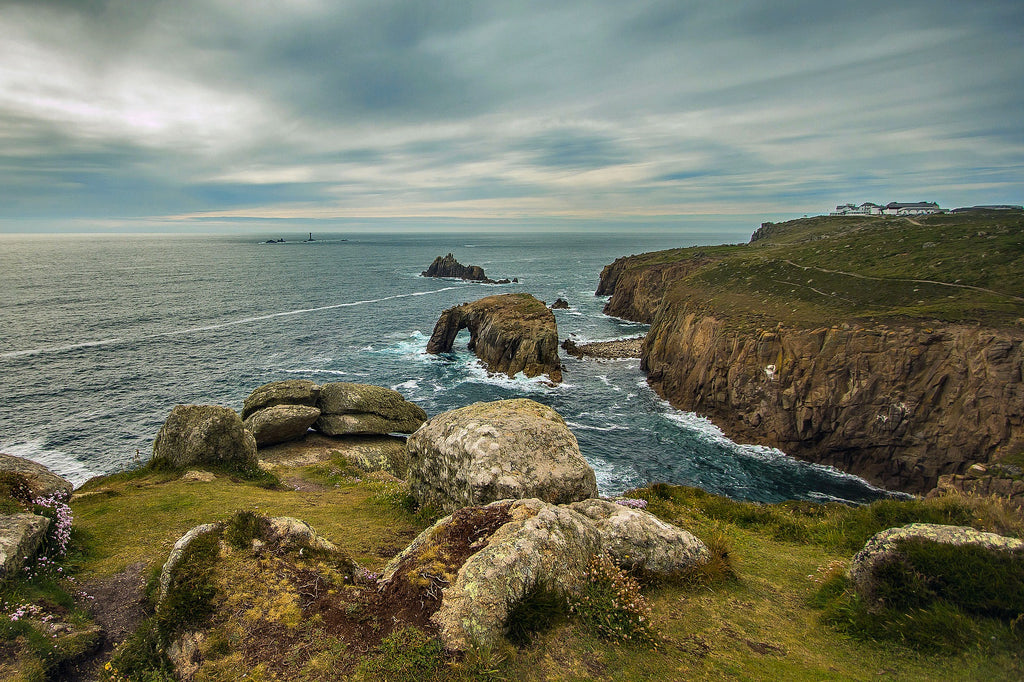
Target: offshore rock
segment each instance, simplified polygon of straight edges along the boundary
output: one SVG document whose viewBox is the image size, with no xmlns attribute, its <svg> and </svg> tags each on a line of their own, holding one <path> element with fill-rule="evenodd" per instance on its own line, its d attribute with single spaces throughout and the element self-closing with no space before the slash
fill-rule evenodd
<svg viewBox="0 0 1024 682">
<path fill-rule="evenodd" d="M 460 507 L 485 504 L 500 499 L 538 498 L 558 505 L 597 496 L 595 473 L 582 457 L 575 437 L 555 410 L 529 399 L 515 399 L 474 404 L 434 416 L 408 439 L 410 491 L 421 504 L 435 506 L 449 512 Z"/>
<path fill-rule="evenodd" d="M 28 487 L 32 498 L 47 497 L 57 494 L 66 499 L 72 492 L 73 486 L 69 481 L 55 474 L 42 464 L 20 457 L 0 453 L 0 472 L 7 472 L 21 476 Z"/>
<path fill-rule="evenodd" d="M 430 354 L 450 353 L 459 330 L 468 328 L 470 333 L 469 347 L 492 373 L 504 373 L 513 378 L 519 371 L 530 377 L 546 374 L 555 383 L 562 381 L 561 367 L 558 355 L 558 332 L 554 315 L 543 302 L 528 294 L 519 293 L 491 296 L 445 310 L 437 321 L 426 349 Z"/>
<path fill-rule="evenodd" d="M 408 401 L 396 391 L 378 386 L 340 382 L 322 385 L 317 407 L 321 410 L 321 415 L 313 425 L 314 429 L 330 436 L 368 434 L 411 433 L 426 421 L 426 413 L 422 408 Z"/>
<path fill-rule="evenodd" d="M 321 416 L 321 411 L 317 408 L 304 405 L 280 404 L 264 408 L 252 413 L 244 421 L 245 426 L 255 437 L 257 445 L 261 447 L 280 443 L 304 437 L 310 426 Z"/>
<path fill-rule="evenodd" d="M 226 407 L 206 405 L 178 405 L 172 411 L 158 433 L 154 442 L 150 465 L 167 465 L 176 469 L 196 464 L 237 464 L 247 468 L 255 467 L 257 462 L 255 437 L 245 428 L 239 414 Z"/>
<path fill-rule="evenodd" d="M 629 508 L 609 501 L 598 499 L 587 499 L 566 506 L 591 520 L 597 530 L 602 542 L 602 551 L 608 555 L 615 564 L 641 577 L 669 578 L 683 573 L 692 568 L 706 564 L 710 559 L 710 554 L 703 542 L 687 531 L 665 522 L 646 511 Z"/>
<path fill-rule="evenodd" d="M 1024 541 L 966 527 L 919 523 L 915 523 L 898 528 L 891 528 L 875 534 L 853 558 L 849 572 L 849 577 L 856 591 L 871 602 L 875 570 L 899 554 L 899 543 L 908 540 L 921 540 L 955 546 L 973 545 L 998 552 L 1024 552 Z"/>
<path fill-rule="evenodd" d="M 428 277 L 454 278 L 491 283 L 480 266 L 465 266 L 459 263 L 451 252 L 444 256 L 437 256 L 426 271 L 421 272 L 421 276 Z"/>
<path fill-rule="evenodd" d="M 309 380 L 300 380 L 296 379 L 268 383 L 257 388 L 245 399 L 241 415 L 242 419 L 246 419 L 256 411 L 281 404 L 292 405 L 316 406 L 320 391 L 320 386 Z"/>
</svg>

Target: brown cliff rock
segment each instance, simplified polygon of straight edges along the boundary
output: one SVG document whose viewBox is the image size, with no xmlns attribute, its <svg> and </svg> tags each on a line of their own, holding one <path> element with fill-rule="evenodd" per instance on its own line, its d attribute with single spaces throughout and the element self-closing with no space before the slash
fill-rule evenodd
<svg viewBox="0 0 1024 682">
<path fill-rule="evenodd" d="M 667 302 L 656 315 L 644 345 L 642 363 L 652 386 L 676 407 L 709 415 L 734 438 L 777 446 L 789 454 L 856 473 L 879 485 L 919 493 L 932 489 L 940 475 L 962 472 L 975 461 L 987 461 L 1001 448 L 1016 450 L 1024 446 L 1024 386 L 1021 382 L 1024 334 L 959 325 L 828 328 L 759 330 L 750 334 L 732 330 L 715 317 L 683 302 Z"/>
<path fill-rule="evenodd" d="M 468 328 L 470 332 L 469 348 L 486 364 L 490 372 L 506 374 L 511 377 L 521 372 L 530 377 L 547 374 L 551 381 L 558 382 L 562 380 L 558 349 L 558 332 L 554 315 L 543 302 L 528 294 L 505 294 L 492 296 L 445 310 L 436 324 L 426 349 L 428 353 L 436 354 L 450 352 L 456 336 L 461 329 Z"/>
</svg>

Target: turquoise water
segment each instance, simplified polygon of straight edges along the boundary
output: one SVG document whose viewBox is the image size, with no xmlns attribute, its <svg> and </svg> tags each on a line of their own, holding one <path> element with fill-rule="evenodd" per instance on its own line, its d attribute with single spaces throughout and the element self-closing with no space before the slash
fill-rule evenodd
<svg viewBox="0 0 1024 682">
<path fill-rule="evenodd" d="M 272 245 L 260 243 L 273 234 L 229 237 L 110 236 L 0 237 L 0 377 L 0 451 L 40 461 L 79 484 L 94 474 L 114 472 L 148 459 L 153 437 L 175 403 L 213 403 L 239 408 L 250 391 L 261 383 L 290 378 L 371 383 L 395 388 L 432 415 L 477 401 L 526 396 L 552 406 L 565 417 L 597 475 L 601 492 L 610 495 L 654 481 L 694 485 L 739 499 L 770 501 L 801 499 L 866 501 L 884 494 L 854 476 L 797 461 L 774 449 L 733 443 L 704 418 L 672 409 L 647 387 L 636 360 L 607 361 L 564 359 L 564 384 L 552 388 L 541 380 L 489 376 L 467 349 L 464 331 L 452 356 L 432 357 L 423 352 L 434 323 L 445 308 L 495 293 L 528 292 L 549 303 L 562 296 L 572 307 L 555 312 L 561 339 L 571 334 L 583 342 L 642 334 L 646 327 L 602 315 L 603 298 L 593 296 L 601 268 L 619 256 L 652 250 L 724 241 L 720 235 L 536 235 L 324 236 L 314 242 L 291 241 Z M 434 257 L 451 251 L 464 264 L 481 265 L 491 278 L 518 277 L 519 284 L 491 285 L 419 277 Z"/>
</svg>

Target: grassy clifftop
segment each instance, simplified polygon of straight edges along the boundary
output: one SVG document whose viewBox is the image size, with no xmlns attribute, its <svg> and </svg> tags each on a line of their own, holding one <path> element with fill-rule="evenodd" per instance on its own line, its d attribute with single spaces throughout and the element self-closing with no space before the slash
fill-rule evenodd
<svg viewBox="0 0 1024 682">
<path fill-rule="evenodd" d="M 996 327 L 1022 327 L 1024 321 L 1024 211 L 972 211 L 960 213 L 915 217 L 818 217 L 762 226 L 749 244 L 667 250 L 623 259 L 616 273 L 619 283 L 636 277 L 640 272 L 686 266 L 680 277 L 664 278 L 663 293 L 672 299 L 693 301 L 740 326 L 782 323 L 793 326 L 815 326 L 854 321 L 909 320 L 976 323 Z M 629 296 L 616 285 L 616 294 Z"/>
</svg>

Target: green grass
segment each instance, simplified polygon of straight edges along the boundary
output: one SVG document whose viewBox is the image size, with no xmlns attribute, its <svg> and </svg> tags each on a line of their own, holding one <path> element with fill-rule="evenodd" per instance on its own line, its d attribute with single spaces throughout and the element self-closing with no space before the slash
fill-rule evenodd
<svg viewBox="0 0 1024 682">
<path fill-rule="evenodd" d="M 838 578 L 854 552 L 877 530 L 914 521 L 952 522 L 1019 536 L 1024 522 L 990 500 L 955 497 L 931 500 L 889 500 L 862 507 L 800 503 L 764 505 L 731 501 L 691 488 L 657 485 L 630 493 L 649 501 L 649 510 L 704 539 L 721 561 L 706 574 L 690 580 L 647 586 L 643 592 L 658 639 L 657 650 L 609 639 L 539 598 L 529 607 L 517 645 L 506 644 L 452 658 L 424 631 L 402 631 L 362 654 L 354 676 L 369 679 L 467 680 L 472 679 L 563 680 L 778 679 L 806 680 L 949 679 L 951 669 L 962 679 L 1019 679 L 1024 673 L 1024 658 L 1011 625 L 958 608 L 954 616 L 945 603 L 893 613 L 888 620 L 866 619 L 852 594 Z M 370 570 L 380 570 L 389 554 L 403 547 L 429 522 L 410 509 L 401 484 L 353 479 L 319 491 L 268 490 L 248 482 L 219 478 L 211 483 L 185 482 L 149 474 L 93 481 L 72 505 L 87 543 L 79 562 L 82 575 L 105 576 L 141 558 L 156 567 L 165 559 L 173 541 L 195 524 L 228 519 L 238 510 L 300 517 Z M 342 634 L 313 618 L 290 629 L 322 678 L 329 678 L 332 661 L 352 660 Z M 210 667 L 226 680 L 245 667 L 233 640 L 215 627 L 206 650 L 218 657 Z M 153 631 L 142 631 L 132 650 L 138 661 L 117 660 L 124 667 L 147 665 L 155 680 L 166 674 Z M 218 581 L 254 581 L 255 586 L 272 583 L 273 558 L 262 569 L 254 554 Z M 285 603 L 268 592 L 261 614 Z M 306 475 L 306 469 L 279 471 L 282 481 Z M 238 515 L 240 536 L 247 536 L 249 514 Z M 903 635 L 917 622 L 920 637 Z M 928 641 L 954 643 L 930 648 Z"/>
<path fill-rule="evenodd" d="M 776 225 L 771 235 L 745 246 L 695 247 L 644 254 L 628 259 L 626 269 L 640 269 L 692 260 L 704 261 L 702 266 L 669 286 L 665 294 L 670 300 L 686 301 L 710 310 L 742 328 L 782 323 L 795 326 L 817 326 L 862 320 L 909 320 L 980 323 L 995 326 L 1019 327 L 1024 321 L 1024 271 L 1018 265 L 1024 258 L 1024 213 L 1015 211 L 926 216 L 913 219 L 890 217 L 815 217 Z"/>
</svg>

